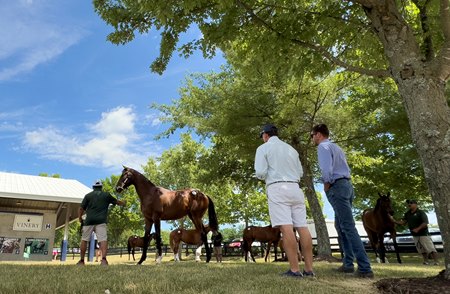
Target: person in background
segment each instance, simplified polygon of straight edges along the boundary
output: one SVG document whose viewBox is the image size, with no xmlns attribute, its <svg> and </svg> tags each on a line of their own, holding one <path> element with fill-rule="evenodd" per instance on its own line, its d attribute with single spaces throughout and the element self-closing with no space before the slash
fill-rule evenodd
<svg viewBox="0 0 450 294">
<path fill-rule="evenodd" d="M 298 152 L 291 146 L 278 138 L 278 129 L 272 123 L 264 126 L 259 137 L 263 139 L 264 143 L 257 148 L 255 158 L 255 174 L 257 178 L 265 181 L 268 201 L 270 219 L 273 227 L 279 227 L 283 236 L 284 248 L 291 268 L 281 275 L 295 278 L 308 277 L 314 277 L 313 266 L 312 239 L 306 221 L 306 211 L 305 200 L 303 192 L 300 188 L 299 182 L 303 174 L 303 170 L 300 161 Z M 299 264 L 297 256 L 298 247 L 294 230 L 295 228 L 299 234 L 305 262 L 303 273 L 299 271 Z"/>
<path fill-rule="evenodd" d="M 98 262 L 99 260 L 100 257 L 100 260 L 102 256 L 98 240 L 97 241 L 97 236 L 94 231 L 94 239 L 95 245 L 94 243 L 95 251 L 95 262 Z"/>
<path fill-rule="evenodd" d="M 344 257 L 342 266 L 337 269 L 338 272 L 347 273 L 354 273 L 356 277 L 365 278 L 374 278 L 374 276 L 369 259 L 357 230 L 352 212 L 353 200 L 355 196 L 352 184 L 350 180 L 350 170 L 344 153 L 340 147 L 329 140 L 329 132 L 328 127 L 324 124 L 319 124 L 314 126 L 310 135 L 315 145 L 318 145 L 318 160 L 325 192 L 328 200 L 333 208 L 335 215 L 335 225 L 341 242 Z M 355 257 L 358 265 L 358 270 L 355 272 L 354 262 Z"/>
<path fill-rule="evenodd" d="M 413 236 L 415 245 L 418 252 L 422 254 L 423 258 L 423 265 L 429 265 L 428 258 L 430 254 L 434 261 L 435 266 L 439 264 L 438 259 L 437 251 L 431 238 L 429 234 L 428 227 L 428 218 L 425 212 L 419 209 L 418 208 L 416 200 L 406 200 L 409 209 L 404 215 L 400 221 L 396 221 L 392 216 L 391 218 L 396 224 L 403 225 L 407 224 L 412 236 Z"/>
<path fill-rule="evenodd" d="M 98 180 L 93 186 L 93 191 L 85 195 L 78 212 L 79 221 L 83 224 L 82 229 L 82 235 L 80 247 L 80 260 L 76 265 L 84 265 L 84 259 L 87 247 L 87 244 L 91 237 L 92 232 L 96 233 L 102 256 L 101 265 L 109 265 L 106 258 L 107 254 L 107 224 L 108 208 L 110 204 L 124 206 L 125 202 L 117 199 L 107 192 L 102 191 L 103 184 Z M 82 217 L 85 212 L 86 214 L 86 218 L 84 221 Z"/>
<path fill-rule="evenodd" d="M 213 233 L 211 239 L 212 242 L 214 247 L 214 252 L 216 259 L 217 262 L 222 262 L 222 242 L 223 238 L 221 233 L 218 231 L 213 231 Z"/>
</svg>

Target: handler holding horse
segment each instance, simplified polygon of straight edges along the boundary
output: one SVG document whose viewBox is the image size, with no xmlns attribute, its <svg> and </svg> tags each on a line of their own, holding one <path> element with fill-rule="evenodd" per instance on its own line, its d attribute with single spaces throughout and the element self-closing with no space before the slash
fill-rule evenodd
<svg viewBox="0 0 450 294">
<path fill-rule="evenodd" d="M 155 235 L 157 250 L 157 263 L 160 263 L 162 258 L 161 237 L 161 220 L 177 220 L 187 215 L 191 220 L 197 230 L 201 231 L 201 239 L 205 246 L 208 263 L 211 258 L 211 252 L 207 242 L 206 230 L 203 225 L 202 218 L 208 209 L 209 225 L 212 231 L 218 230 L 218 223 L 213 202 L 210 197 L 198 190 L 189 188 L 182 190 L 172 191 L 155 185 L 143 175 L 132 168 L 124 167 L 121 176 L 116 185 L 116 191 L 120 193 L 131 185 L 134 185 L 140 200 L 141 206 L 141 211 L 144 217 L 145 221 L 144 246 L 142 255 L 139 264 L 146 260 L 147 254 L 147 249 L 150 239 L 149 235 L 154 223 L 155 225 Z"/>
<path fill-rule="evenodd" d="M 306 208 L 304 195 L 299 185 L 299 181 L 303 174 L 303 170 L 299 158 L 298 152 L 291 146 L 278 138 L 278 130 L 273 124 L 267 124 L 259 135 L 265 143 L 257 148 L 255 159 L 255 171 L 256 177 L 266 182 L 266 191 L 268 199 L 270 219 L 273 227 L 279 227 L 283 236 L 285 251 L 289 261 L 290 269 L 281 275 L 289 277 L 300 278 L 304 276 L 312 277 L 314 276 L 312 264 L 313 260 L 312 245 L 312 239 L 306 221 Z M 297 244 L 295 235 L 293 230 L 294 228 L 298 231 L 304 252 L 305 262 L 303 274 L 299 271 L 299 263 L 297 257 Z"/>
</svg>

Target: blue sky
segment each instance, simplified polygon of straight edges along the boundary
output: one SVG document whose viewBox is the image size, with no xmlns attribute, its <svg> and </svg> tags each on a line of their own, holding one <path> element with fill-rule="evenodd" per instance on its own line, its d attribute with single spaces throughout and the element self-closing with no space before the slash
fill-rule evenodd
<svg viewBox="0 0 450 294">
<path fill-rule="evenodd" d="M 163 76 L 150 72 L 149 65 L 159 53 L 159 34 L 153 31 L 146 35 L 140 35 L 130 44 L 117 46 L 106 41 L 107 34 L 112 31 L 94 11 L 90 1 L 23 0 L 15 1 L 0 0 L 0 83 L 0 94 L 2 105 L 0 112 L 0 136 L 1 152 L 0 171 L 36 175 L 40 173 L 59 174 L 64 178 L 75 179 L 90 187 L 96 179 L 102 179 L 121 172 L 122 164 L 137 168 L 146 163 L 149 156 L 156 156 L 169 147 L 178 143 L 178 137 L 155 141 L 154 136 L 164 130 L 158 119 L 159 113 L 149 107 L 153 103 L 168 103 L 179 96 L 177 91 L 187 74 L 197 72 L 218 71 L 225 60 L 220 56 L 206 61 L 199 52 L 187 60 L 175 54 Z M 187 33 L 189 38 L 198 37 L 199 32 L 193 29 Z"/>
<path fill-rule="evenodd" d="M 0 97 L 2 107 L 0 111 L 0 171 L 34 175 L 41 173 L 60 174 L 62 178 L 75 179 L 89 187 L 98 179 L 103 179 L 114 174 L 121 174 L 122 164 L 139 169 L 150 156 L 157 156 L 170 147 L 179 143 L 177 136 L 155 142 L 154 137 L 165 129 L 158 119 L 159 113 L 149 107 L 153 103 L 168 104 L 178 97 L 178 90 L 188 73 L 218 71 L 225 61 L 219 53 L 214 59 L 204 59 L 199 52 L 187 59 L 174 55 L 166 71 L 161 76 L 150 71 L 149 66 L 159 52 L 159 34 L 153 31 L 145 35 L 139 35 L 129 44 L 116 46 L 105 40 L 112 30 L 94 11 L 91 1 L 63 0 L 0 0 Z M 199 30 L 191 29 L 186 36 L 189 40 L 199 36 Z M 329 219 L 333 217 L 332 209 L 325 199 L 325 213 Z"/>
</svg>

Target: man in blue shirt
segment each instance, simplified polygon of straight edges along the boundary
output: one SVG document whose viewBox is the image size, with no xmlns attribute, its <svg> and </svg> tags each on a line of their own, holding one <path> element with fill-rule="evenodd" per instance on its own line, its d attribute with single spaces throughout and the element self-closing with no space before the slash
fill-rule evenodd
<svg viewBox="0 0 450 294">
<path fill-rule="evenodd" d="M 257 178 L 265 181 L 268 200 L 269 211 L 272 227 L 279 227 L 283 236 L 284 248 L 291 268 L 282 275 L 296 278 L 307 277 L 314 277 L 312 265 L 313 258 L 312 249 L 312 239 L 306 221 L 306 209 L 304 195 L 299 185 L 299 181 L 303 174 L 298 152 L 291 146 L 278 138 L 278 130 L 274 125 L 271 124 L 264 126 L 260 136 L 265 143 L 257 148 L 255 159 L 255 174 Z M 305 261 L 305 267 L 303 273 L 299 272 L 298 256 L 297 258 L 298 244 L 294 233 L 294 229 L 298 232 Z"/>
<path fill-rule="evenodd" d="M 320 124 L 313 127 L 311 137 L 315 145 L 318 145 L 318 160 L 325 192 L 329 202 L 333 208 L 335 215 L 335 226 L 339 236 L 344 256 L 343 260 L 343 264 L 337 271 L 351 274 L 355 271 L 353 262 L 355 257 L 358 265 L 358 270 L 355 275 L 362 278 L 372 278 L 374 277 L 368 257 L 357 230 L 355 224 L 352 212 L 352 203 L 355 196 L 352 184 L 350 180 L 350 170 L 346 160 L 345 154 L 339 146 L 328 139 L 329 135 L 328 127 L 324 124 Z"/>
</svg>

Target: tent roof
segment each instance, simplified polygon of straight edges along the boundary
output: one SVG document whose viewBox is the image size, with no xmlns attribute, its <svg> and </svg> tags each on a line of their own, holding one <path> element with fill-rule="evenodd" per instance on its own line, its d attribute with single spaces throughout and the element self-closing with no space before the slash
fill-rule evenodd
<svg viewBox="0 0 450 294">
<path fill-rule="evenodd" d="M 32 210 L 45 211 L 54 211 L 57 215 L 57 227 L 64 226 L 67 209 L 69 209 L 69 222 L 77 218 L 77 212 L 80 204 L 86 194 L 93 190 L 76 180 L 47 177 L 0 172 L 0 211 L 4 212 L 25 213 Z"/>
</svg>

